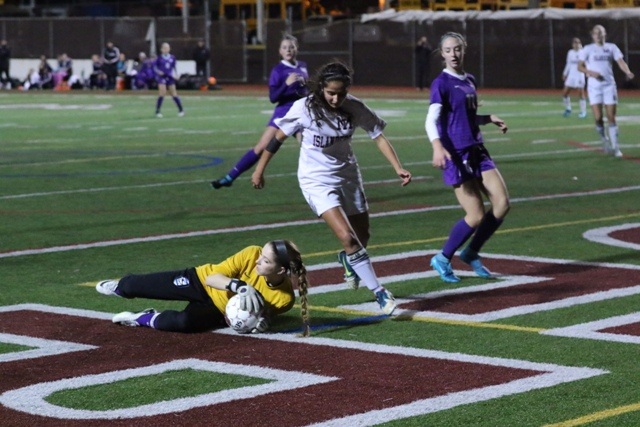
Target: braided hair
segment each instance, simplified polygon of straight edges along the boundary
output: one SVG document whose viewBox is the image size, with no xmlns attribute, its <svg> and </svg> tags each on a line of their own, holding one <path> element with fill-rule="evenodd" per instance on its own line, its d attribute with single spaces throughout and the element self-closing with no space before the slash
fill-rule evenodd
<svg viewBox="0 0 640 427">
<path fill-rule="evenodd" d="M 324 122 L 332 126 L 329 115 L 334 115 L 336 111 L 329 107 L 325 99 L 323 91 L 329 82 L 334 81 L 338 81 L 343 83 L 345 88 L 350 87 L 352 80 L 352 70 L 346 65 L 338 61 L 328 63 L 321 67 L 316 73 L 313 79 L 309 80 L 308 84 L 311 95 L 308 96 L 305 105 L 319 128 Z M 349 114 L 339 109 L 337 113 L 347 118 L 351 118 Z"/>
<path fill-rule="evenodd" d="M 295 276 L 297 284 L 300 301 L 302 321 L 303 321 L 303 329 L 302 336 L 307 338 L 310 334 L 310 319 L 308 305 L 308 289 L 309 285 L 306 268 L 303 263 L 301 253 L 295 244 L 288 240 L 277 240 L 271 242 L 274 252 L 278 257 L 278 261 L 287 271 L 290 276 Z M 282 253 L 286 251 L 286 254 Z"/>
</svg>

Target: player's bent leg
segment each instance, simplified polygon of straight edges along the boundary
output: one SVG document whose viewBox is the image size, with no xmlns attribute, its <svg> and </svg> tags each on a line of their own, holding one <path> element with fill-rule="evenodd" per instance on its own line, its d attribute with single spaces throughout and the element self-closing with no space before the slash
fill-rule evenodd
<svg viewBox="0 0 640 427">
<path fill-rule="evenodd" d="M 112 318 L 112 322 L 118 324 L 131 327 L 136 327 L 140 326 L 145 327 L 149 327 L 154 328 L 153 324 L 159 313 L 155 310 L 153 308 L 149 308 L 140 312 L 122 312 L 117 314 Z"/>
<path fill-rule="evenodd" d="M 474 271 L 479 277 L 486 278 L 494 278 L 493 274 L 483 265 L 479 255 L 476 251 L 472 249 L 468 246 L 461 252 L 459 256 L 462 261 L 467 264 L 471 266 Z"/>
<path fill-rule="evenodd" d="M 240 175 L 253 167 L 259 160 L 262 153 L 271 139 L 275 136 L 277 129 L 271 126 L 267 126 L 258 142 L 254 148 L 246 152 L 238 161 L 233 168 L 228 171 L 227 175 L 219 179 L 212 181 L 211 184 L 214 189 L 219 189 L 225 187 L 230 187 L 235 179 L 237 179 Z"/>
<path fill-rule="evenodd" d="M 158 330 L 171 332 L 194 333 L 205 332 L 224 325 L 211 313 L 202 315 L 194 314 L 186 311 L 165 310 L 159 314 L 155 320 L 153 327 Z"/>
<path fill-rule="evenodd" d="M 430 263 L 431 267 L 438 273 L 442 281 L 449 283 L 456 283 L 460 281 L 460 278 L 454 274 L 451 264 L 451 260 L 445 257 L 442 252 L 440 252 L 430 259 Z"/>
</svg>

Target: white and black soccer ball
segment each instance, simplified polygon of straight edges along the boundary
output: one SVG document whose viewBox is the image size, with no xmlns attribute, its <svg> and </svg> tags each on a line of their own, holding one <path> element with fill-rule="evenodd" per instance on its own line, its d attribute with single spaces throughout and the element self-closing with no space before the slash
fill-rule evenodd
<svg viewBox="0 0 640 427">
<path fill-rule="evenodd" d="M 250 333 L 256 326 L 262 313 L 260 312 L 256 313 L 243 310 L 239 308 L 240 299 L 239 295 L 235 295 L 230 298 L 226 306 L 225 319 L 228 325 L 234 330 L 239 333 Z"/>
</svg>

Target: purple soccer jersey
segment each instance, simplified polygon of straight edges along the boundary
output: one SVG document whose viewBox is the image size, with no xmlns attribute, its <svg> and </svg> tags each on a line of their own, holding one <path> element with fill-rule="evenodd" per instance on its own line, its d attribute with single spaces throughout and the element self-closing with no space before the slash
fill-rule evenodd
<svg viewBox="0 0 640 427">
<path fill-rule="evenodd" d="M 162 55 L 158 56 L 155 62 L 154 67 L 155 77 L 158 84 L 175 85 L 174 73 L 176 72 L 176 67 L 177 63 L 176 59 L 174 55 L 169 54 L 168 56 Z"/>
<path fill-rule="evenodd" d="M 150 84 L 155 78 L 154 65 L 155 67 L 155 60 L 150 59 L 146 59 L 142 64 L 140 69 L 135 77 L 135 84 L 138 89 L 149 88 Z"/>
<path fill-rule="evenodd" d="M 446 72 L 442 72 L 431 84 L 431 103 L 438 103 L 442 105 L 440 119 L 437 124 L 442 144 L 447 151 L 464 149 L 472 145 L 482 143 L 482 137 L 479 127 L 476 122 L 477 108 L 477 96 L 475 86 L 475 79 L 471 74 L 466 74 L 465 78 L 461 79 Z"/>
<path fill-rule="evenodd" d="M 452 156 L 451 161 L 447 161 L 443 174 L 443 180 L 448 185 L 458 185 L 470 179 L 480 177 L 483 171 L 494 169 L 495 165 L 486 149 L 484 148 L 482 135 L 477 120 L 477 96 L 474 76 L 467 74 L 461 78 L 444 71 L 431 83 L 431 103 L 437 103 L 443 105 L 437 125 L 442 145 Z"/>
<path fill-rule="evenodd" d="M 277 119 L 285 116 L 294 102 L 299 99 L 307 95 L 307 89 L 305 83 L 308 79 L 307 63 L 298 60 L 295 66 L 281 60 L 271 71 L 269 82 L 269 98 L 272 103 L 277 103 L 273 114 L 267 126 L 277 127 L 274 122 Z M 289 86 L 285 83 L 291 73 L 299 74 L 305 81 L 297 81 Z"/>
</svg>

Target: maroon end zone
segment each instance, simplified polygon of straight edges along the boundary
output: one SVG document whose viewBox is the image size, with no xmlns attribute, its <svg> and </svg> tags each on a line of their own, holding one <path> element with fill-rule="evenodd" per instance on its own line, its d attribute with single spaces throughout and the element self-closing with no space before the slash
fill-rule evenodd
<svg viewBox="0 0 640 427">
<path fill-rule="evenodd" d="M 340 378 L 328 383 L 241 400 L 191 409 L 186 413 L 135 418 L 135 426 L 181 425 L 226 425 L 265 426 L 277 419 L 280 425 L 305 425 L 457 392 L 480 388 L 538 375 L 540 371 L 456 361 L 305 344 L 303 340 L 296 344 L 232 335 L 206 333 L 189 335 L 154 331 L 149 329 L 120 327 L 108 321 L 74 316 L 28 311 L 0 312 L 0 333 L 4 333 L 94 345 L 96 349 L 30 359 L 0 363 L 0 393 L 38 383 L 151 365 L 178 359 L 191 358 L 304 372 Z M 0 418 L 3 426 L 130 426 L 133 420 L 61 420 L 35 416 L 0 406 Z"/>
<path fill-rule="evenodd" d="M 449 314 L 466 316 L 479 315 L 512 308 L 558 302 L 571 298 L 591 295 L 606 291 L 627 289 L 640 285 L 640 269 L 622 265 L 554 261 L 531 257 L 514 257 L 485 255 L 482 262 L 493 272 L 500 276 L 524 276 L 541 279 L 535 283 L 526 283 L 510 286 L 500 287 L 500 279 L 486 281 L 481 290 L 471 285 L 466 292 L 463 285 L 453 293 L 421 299 L 417 298 L 410 302 L 400 304 L 399 308 L 413 311 Z M 407 254 L 403 259 L 389 259 L 384 257 L 374 260 L 374 266 L 379 277 L 402 274 L 423 273 L 428 270 L 429 259 L 434 254 L 421 252 L 417 254 Z M 313 283 L 336 283 L 341 272 L 339 269 L 329 268 L 311 272 Z M 471 272 L 469 267 L 454 257 L 452 264 L 456 272 Z M 490 290 L 491 284 L 495 284 L 494 288 Z M 466 278 L 462 277 L 461 286 Z M 444 283 L 442 289 L 448 289 Z"/>
</svg>

